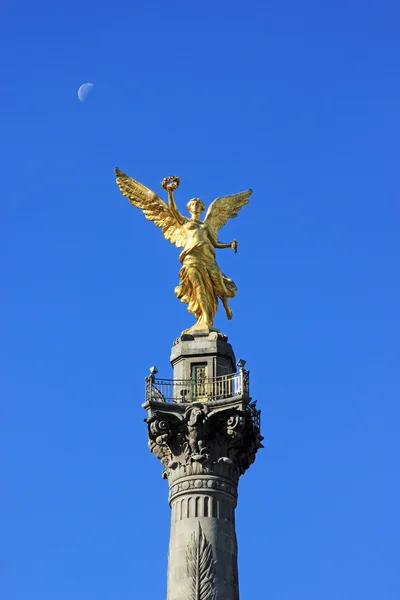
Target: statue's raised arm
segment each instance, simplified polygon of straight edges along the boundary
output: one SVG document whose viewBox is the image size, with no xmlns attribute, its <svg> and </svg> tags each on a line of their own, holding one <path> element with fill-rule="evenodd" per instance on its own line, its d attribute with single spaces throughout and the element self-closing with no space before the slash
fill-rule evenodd
<svg viewBox="0 0 400 600">
<path fill-rule="evenodd" d="M 134 206 L 142 210 L 146 218 L 154 222 L 157 226 L 161 228 L 165 238 L 178 247 L 184 247 L 186 238 L 185 231 L 183 227 L 184 219 L 177 209 L 175 203 L 170 207 L 154 192 L 142 184 L 132 178 L 117 168 L 115 168 L 116 182 L 122 194 L 127 197 L 130 203 Z M 169 195 L 173 197 L 173 191 L 174 187 L 171 185 L 167 188 Z M 179 179 L 171 177 L 166 179 Z"/>
</svg>

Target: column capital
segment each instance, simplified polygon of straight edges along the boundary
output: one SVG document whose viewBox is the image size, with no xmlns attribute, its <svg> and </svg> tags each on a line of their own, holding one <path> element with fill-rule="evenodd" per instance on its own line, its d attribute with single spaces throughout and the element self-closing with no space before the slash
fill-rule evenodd
<svg viewBox="0 0 400 600">
<path fill-rule="evenodd" d="M 256 407 L 256 403 L 247 398 L 223 400 L 211 403 L 166 403 L 147 401 L 144 406 L 148 412 L 146 421 L 148 425 L 149 447 L 152 453 L 159 458 L 164 467 L 163 477 L 168 478 L 171 489 L 183 478 L 196 484 L 196 475 L 200 476 L 198 486 L 203 488 L 203 476 L 207 475 L 224 478 L 236 487 L 240 475 L 244 473 L 254 461 L 258 449 L 263 447 L 259 426 L 259 412 Z M 207 484 L 212 488 L 212 476 Z"/>
</svg>

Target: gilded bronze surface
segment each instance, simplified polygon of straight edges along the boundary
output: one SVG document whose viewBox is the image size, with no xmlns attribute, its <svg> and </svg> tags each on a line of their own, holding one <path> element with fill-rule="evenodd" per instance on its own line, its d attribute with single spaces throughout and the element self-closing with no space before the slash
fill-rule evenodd
<svg viewBox="0 0 400 600">
<path fill-rule="evenodd" d="M 178 247 L 184 247 L 179 257 L 182 264 L 179 274 L 180 281 L 174 292 L 180 300 L 188 305 L 188 311 L 197 317 L 197 323 L 183 333 L 194 330 L 213 329 L 214 318 L 218 307 L 218 298 L 222 301 L 228 319 L 232 319 L 232 311 L 227 300 L 235 296 L 237 289 L 235 283 L 222 272 L 216 261 L 215 249 L 231 248 L 237 253 L 238 243 L 235 239 L 228 244 L 218 241 L 218 230 L 231 218 L 236 217 L 238 212 L 249 200 L 252 190 L 248 190 L 231 195 L 219 197 L 212 202 L 207 211 L 204 221 L 199 218 L 205 209 L 204 203 L 198 198 L 191 199 L 187 205 L 191 218 L 184 217 L 177 208 L 174 197 L 174 191 L 179 185 L 179 176 L 169 176 L 160 183 L 168 193 L 168 205 L 156 193 L 119 170 L 115 169 L 117 183 L 122 194 L 127 197 L 132 205 L 142 210 L 146 218 L 152 221 L 161 228 L 165 238 Z"/>
</svg>

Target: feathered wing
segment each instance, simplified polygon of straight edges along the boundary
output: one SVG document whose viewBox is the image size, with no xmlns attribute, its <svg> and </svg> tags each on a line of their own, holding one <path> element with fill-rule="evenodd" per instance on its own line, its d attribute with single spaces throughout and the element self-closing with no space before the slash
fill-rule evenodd
<svg viewBox="0 0 400 600">
<path fill-rule="evenodd" d="M 212 202 L 207 211 L 205 221 L 211 229 L 215 237 L 218 239 L 218 230 L 226 223 L 229 218 L 235 218 L 242 207 L 249 203 L 248 197 L 252 194 L 252 190 L 251 189 L 228 196 L 219 197 Z"/>
<path fill-rule="evenodd" d="M 157 226 L 161 228 L 165 238 L 178 247 L 183 247 L 185 244 L 185 235 L 184 228 L 179 223 L 166 203 L 154 192 L 142 184 L 138 182 L 117 168 L 115 168 L 116 178 L 116 182 L 122 194 L 127 197 L 130 203 L 134 206 L 141 209 L 147 219 L 153 221 Z"/>
</svg>

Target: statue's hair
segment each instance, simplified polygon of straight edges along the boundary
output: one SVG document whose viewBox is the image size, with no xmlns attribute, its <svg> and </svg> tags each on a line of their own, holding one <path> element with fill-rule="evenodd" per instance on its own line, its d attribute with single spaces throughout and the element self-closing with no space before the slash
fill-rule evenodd
<svg viewBox="0 0 400 600">
<path fill-rule="evenodd" d="M 200 202 L 202 206 L 202 212 L 204 212 L 206 208 L 205 204 L 204 203 L 201 199 L 196 197 L 197 198 L 194 198 L 190 199 L 188 203 L 187 202 L 187 207 L 189 210 L 189 206 L 191 202 L 195 200 L 200 201 Z"/>
</svg>

